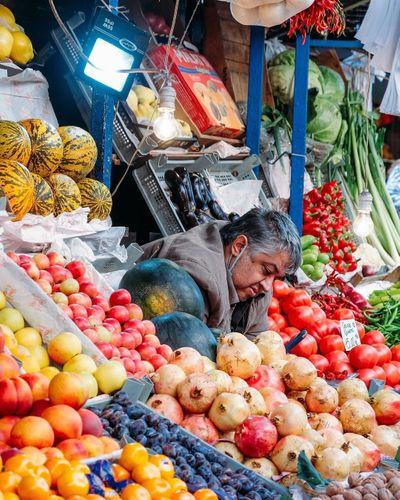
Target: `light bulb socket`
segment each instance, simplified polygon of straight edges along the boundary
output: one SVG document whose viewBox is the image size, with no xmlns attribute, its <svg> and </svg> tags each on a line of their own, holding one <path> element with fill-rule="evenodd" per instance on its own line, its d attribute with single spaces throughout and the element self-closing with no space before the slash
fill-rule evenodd
<svg viewBox="0 0 400 500">
<path fill-rule="evenodd" d="M 175 110 L 176 92 L 172 85 L 170 83 L 166 83 L 159 93 L 159 108 L 165 108 L 173 110 Z"/>
<path fill-rule="evenodd" d="M 369 191 L 367 190 L 363 190 L 365 191 L 362 191 L 359 197 L 358 210 L 359 212 L 363 212 L 370 213 L 372 209 L 372 206 L 373 198 Z"/>
</svg>

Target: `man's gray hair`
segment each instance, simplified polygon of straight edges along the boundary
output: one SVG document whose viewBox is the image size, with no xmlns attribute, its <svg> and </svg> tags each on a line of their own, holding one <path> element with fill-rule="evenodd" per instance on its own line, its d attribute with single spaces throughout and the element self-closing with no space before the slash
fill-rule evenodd
<svg viewBox="0 0 400 500">
<path fill-rule="evenodd" d="M 299 267 L 301 263 L 301 241 L 296 227 L 290 218 L 282 212 L 260 208 L 254 208 L 235 221 L 227 224 L 220 231 L 221 237 L 225 246 L 232 243 L 239 235 L 245 235 L 248 240 L 250 248 L 252 254 L 262 253 L 274 255 L 280 252 L 287 252 L 289 256 L 289 263 L 286 270 L 289 274 L 294 273 Z"/>
</svg>

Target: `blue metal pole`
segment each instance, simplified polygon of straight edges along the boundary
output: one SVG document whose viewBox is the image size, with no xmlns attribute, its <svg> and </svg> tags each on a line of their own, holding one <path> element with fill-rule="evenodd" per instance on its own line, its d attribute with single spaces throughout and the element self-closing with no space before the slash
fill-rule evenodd
<svg viewBox="0 0 400 500">
<path fill-rule="evenodd" d="M 98 156 L 94 170 L 94 175 L 96 179 L 102 182 L 109 188 L 111 184 L 112 152 L 112 144 L 113 130 L 114 112 L 115 98 L 103 90 L 101 90 L 94 85 L 92 91 L 91 131 L 98 148 Z M 117 14 L 118 0 L 109 0 L 109 4 L 113 9 Z"/>
<path fill-rule="evenodd" d="M 303 192 L 304 186 L 304 176 L 306 156 L 306 136 L 307 114 L 308 84 L 309 55 L 310 51 L 310 40 L 308 35 L 303 45 L 301 36 L 298 36 L 296 40 L 295 71 L 293 106 L 293 121 L 292 144 L 291 171 L 290 194 L 290 200 L 289 213 L 301 236 L 302 232 Z"/>
<path fill-rule="evenodd" d="M 311 39 L 309 44 L 313 47 L 330 48 L 336 48 L 353 49 L 362 48 L 362 43 L 357 40 L 333 40 L 315 39 Z"/>
<path fill-rule="evenodd" d="M 248 92 L 247 109 L 246 144 L 250 149 L 252 154 L 259 154 L 260 148 L 260 140 L 263 92 L 263 80 L 264 74 L 265 52 L 264 46 L 265 40 L 265 28 L 257 26 L 251 26 L 249 65 Z"/>
</svg>

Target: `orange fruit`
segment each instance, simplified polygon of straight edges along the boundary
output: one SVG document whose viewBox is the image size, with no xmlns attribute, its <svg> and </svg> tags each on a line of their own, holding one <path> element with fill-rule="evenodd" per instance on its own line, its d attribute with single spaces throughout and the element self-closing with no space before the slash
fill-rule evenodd
<svg viewBox="0 0 400 500">
<path fill-rule="evenodd" d="M 32 461 L 28 456 L 21 454 L 12 456 L 8 459 L 5 465 L 5 471 L 9 471 L 14 472 L 22 477 L 26 476 L 34 473 L 35 466 Z"/>
<path fill-rule="evenodd" d="M 218 500 L 218 496 L 210 489 L 204 488 L 206 489 L 201 489 L 196 491 L 194 494 L 195 499 L 198 500 Z"/>
<path fill-rule="evenodd" d="M 115 463 L 116 464 L 112 464 L 112 470 L 115 481 L 119 482 L 122 481 L 126 480 L 130 478 L 130 473 L 125 468 L 120 465 Z"/>
<path fill-rule="evenodd" d="M 1 498 L 0 496 L 0 500 L 20 500 L 20 498 L 16 493 L 12 492 L 5 492 Z"/>
<path fill-rule="evenodd" d="M 163 497 L 169 496 L 171 492 L 171 487 L 166 479 L 158 478 L 154 478 L 148 480 L 143 483 L 143 486 L 147 489 L 150 494 L 152 499 L 159 500 Z"/>
<path fill-rule="evenodd" d="M 15 492 L 19 483 L 21 480 L 21 476 L 12 471 L 9 471 L 5 472 L 1 472 L 0 475 L 0 491 L 5 492 Z"/>
<path fill-rule="evenodd" d="M 167 479 L 171 487 L 171 489 L 172 493 L 184 491 L 187 491 L 187 487 L 186 483 L 182 480 L 178 478 L 169 478 L 171 479 Z"/>
<path fill-rule="evenodd" d="M 156 465 L 160 471 L 161 475 L 162 478 L 166 479 L 173 478 L 174 476 L 174 467 L 172 462 L 167 456 L 159 454 L 156 455 L 152 456 L 151 456 L 149 460 L 152 464 Z"/>
<path fill-rule="evenodd" d="M 76 471 L 77 471 L 81 472 L 85 474 L 89 474 L 91 472 L 89 466 L 79 460 L 73 459 L 75 460 L 71 460 L 70 463 L 71 467 Z"/>
<path fill-rule="evenodd" d="M 34 475 L 38 477 L 42 477 L 48 484 L 50 488 L 51 482 L 51 475 L 49 471 L 45 466 L 41 465 L 42 466 L 35 466 L 34 471 Z"/>
<path fill-rule="evenodd" d="M 69 497 L 73 495 L 80 495 L 84 496 L 88 494 L 89 490 L 89 483 L 87 478 L 85 474 L 74 469 L 70 469 L 62 473 L 57 480 L 57 489 L 61 496 L 65 497 Z"/>
<path fill-rule="evenodd" d="M 44 478 L 30 475 L 22 478 L 18 486 L 17 492 L 21 500 L 48 500 L 50 492 L 49 486 Z"/>
<path fill-rule="evenodd" d="M 145 447 L 139 443 L 130 443 L 125 445 L 122 451 L 121 456 L 117 463 L 129 471 L 131 471 L 137 466 L 141 466 L 147 463 L 149 459 L 148 453 Z"/>
<path fill-rule="evenodd" d="M 54 457 L 47 460 L 45 465 L 49 472 L 51 476 L 51 487 L 55 487 L 57 483 L 57 479 L 59 478 L 62 473 L 71 468 L 70 463 L 66 459 Z"/>
<path fill-rule="evenodd" d="M 170 497 L 171 500 L 194 500 L 195 497 L 190 493 L 186 491 L 180 491 L 173 493 Z"/>
<path fill-rule="evenodd" d="M 123 491 L 121 495 L 122 500 L 152 500 L 152 498 L 149 492 L 143 487 L 137 484 L 131 484 L 127 486 L 126 486 Z"/>
<path fill-rule="evenodd" d="M 107 499 L 113 500 L 117 500 L 121 499 L 121 498 L 115 490 L 107 487 L 107 488 L 104 489 L 104 498 Z M 147 500 L 147 497 L 143 499 L 146 500 Z M 142 496 L 141 498 L 143 498 Z"/>
<path fill-rule="evenodd" d="M 132 479 L 136 482 L 140 484 L 146 481 L 153 479 L 160 479 L 161 475 L 160 470 L 152 463 L 149 462 L 142 465 L 137 465 L 132 471 Z"/>
</svg>

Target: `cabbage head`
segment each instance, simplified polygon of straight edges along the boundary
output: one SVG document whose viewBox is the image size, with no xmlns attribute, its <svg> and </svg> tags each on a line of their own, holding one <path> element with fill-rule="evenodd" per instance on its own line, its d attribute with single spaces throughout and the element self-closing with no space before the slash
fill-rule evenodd
<svg viewBox="0 0 400 500">
<path fill-rule="evenodd" d="M 307 130 L 307 134 L 317 141 L 329 144 L 334 144 L 339 134 L 342 122 L 342 117 L 339 107 L 330 100 L 322 96 L 317 96 L 309 104 Z"/>
<path fill-rule="evenodd" d="M 293 98 L 294 86 L 295 50 L 290 49 L 279 54 L 272 59 L 269 65 L 268 73 L 273 95 L 279 99 L 284 104 L 289 104 Z M 318 67 L 311 59 L 309 62 L 309 68 L 308 89 L 316 89 L 317 93 L 321 93 L 323 88 L 323 77 Z"/>
<path fill-rule="evenodd" d="M 322 96 L 330 100 L 335 104 L 341 104 L 344 98 L 345 94 L 345 85 L 343 80 L 339 74 L 335 71 L 330 68 L 321 65 L 320 69 L 323 79 L 322 92 Z"/>
</svg>

